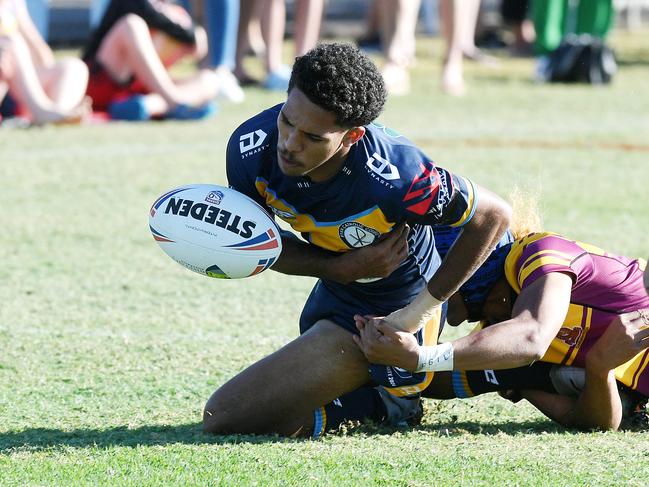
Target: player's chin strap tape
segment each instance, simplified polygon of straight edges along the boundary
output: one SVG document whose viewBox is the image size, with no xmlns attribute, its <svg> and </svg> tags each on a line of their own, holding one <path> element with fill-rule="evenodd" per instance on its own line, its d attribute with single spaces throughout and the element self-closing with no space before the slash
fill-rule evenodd
<svg viewBox="0 0 649 487">
<path fill-rule="evenodd" d="M 452 343 L 448 342 L 439 345 L 431 346 L 421 346 L 419 349 L 418 366 L 415 372 L 446 371 L 453 371 L 454 353 Z"/>
</svg>

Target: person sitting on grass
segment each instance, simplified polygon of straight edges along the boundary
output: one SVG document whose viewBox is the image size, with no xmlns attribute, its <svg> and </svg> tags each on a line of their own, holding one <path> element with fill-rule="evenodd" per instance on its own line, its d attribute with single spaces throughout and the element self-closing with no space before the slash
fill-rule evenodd
<svg viewBox="0 0 649 487">
<path fill-rule="evenodd" d="M 81 121 L 85 115 L 89 113 L 89 104 L 84 100 L 89 71 L 80 60 L 72 58 L 55 59 L 52 51 L 40 35 L 30 17 L 24 0 L 0 0 L 0 81 L 0 101 L 10 96 L 12 109 L 3 113 L 7 115 L 23 115 L 33 124 L 58 123 L 73 123 Z"/>
<path fill-rule="evenodd" d="M 219 93 L 219 78 L 213 70 L 202 69 L 192 76 L 176 80 L 171 77 L 168 68 L 184 57 L 189 56 L 199 59 L 207 55 L 207 39 L 204 29 L 193 24 L 190 16 L 184 9 L 170 2 L 159 0 L 111 0 L 97 28 L 93 33 L 83 53 L 83 58 L 91 71 L 87 94 L 92 98 L 93 109 L 97 111 L 108 111 L 112 119 L 135 120 L 147 120 L 153 117 L 177 119 L 195 119 L 204 118 L 214 113 L 215 107 L 213 100 Z"/>
<path fill-rule="evenodd" d="M 441 370 L 450 372 L 437 374 L 422 396 L 436 398 L 467 397 L 493 391 L 505 391 L 527 399 L 549 417 L 568 427 L 618 429 L 624 415 L 618 384 L 633 398 L 631 410 L 646 402 L 649 392 L 649 301 L 643 282 L 646 261 L 611 254 L 601 249 L 549 232 L 536 231 L 494 251 L 472 278 L 448 302 L 448 324 L 457 325 L 466 320 L 482 322 L 483 329 L 451 342 L 431 347 L 422 347 L 384 321 L 356 316 L 360 335 L 356 340 L 369 361 L 399 366 L 412 371 Z M 440 229 L 435 236 L 440 255 L 452 246 L 456 232 L 452 229 L 445 235 Z M 585 370 L 577 371 L 556 366 L 574 366 Z"/>
</svg>

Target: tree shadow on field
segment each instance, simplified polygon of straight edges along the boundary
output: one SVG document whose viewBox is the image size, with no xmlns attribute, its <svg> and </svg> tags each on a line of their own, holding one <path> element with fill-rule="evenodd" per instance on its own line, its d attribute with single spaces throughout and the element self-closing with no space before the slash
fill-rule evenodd
<svg viewBox="0 0 649 487">
<path fill-rule="evenodd" d="M 179 425 L 167 426 L 161 425 L 132 428 L 121 426 L 104 429 L 79 429 L 67 431 L 58 429 L 36 428 L 0 433 L 0 453 L 6 453 L 11 450 L 16 449 L 39 450 L 63 447 L 83 448 L 88 447 L 106 448 L 116 446 L 129 447 L 180 444 L 234 444 L 249 443 L 253 444 L 298 442 L 306 440 L 266 435 L 224 435 L 220 436 L 203 433 L 201 423 L 190 423 Z"/>
</svg>

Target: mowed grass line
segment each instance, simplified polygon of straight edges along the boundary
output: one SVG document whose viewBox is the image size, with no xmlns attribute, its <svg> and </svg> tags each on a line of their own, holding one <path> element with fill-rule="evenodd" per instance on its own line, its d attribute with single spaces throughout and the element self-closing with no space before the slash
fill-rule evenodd
<svg viewBox="0 0 649 487">
<path fill-rule="evenodd" d="M 469 401 L 427 402 L 427 414 L 420 429 L 394 433 L 375 427 L 350 428 L 319 441 L 285 440 L 273 437 L 207 437 L 200 432 L 200 411 L 211 392 L 239 370 L 283 345 L 297 335 L 297 319 L 314 279 L 284 276 L 271 272 L 244 281 L 213 281 L 188 272 L 163 255 L 150 236 L 147 226 L 148 207 L 159 194 L 174 186 L 195 182 L 225 183 L 224 152 L 229 133 L 243 120 L 283 97 L 252 90 L 243 106 L 223 106 L 217 118 L 205 123 L 123 124 L 0 131 L 1 256 L 0 277 L 0 485 L 155 485 L 182 484 L 213 485 L 256 484 L 427 485 L 436 481 L 457 484 L 646 485 L 649 471 L 649 441 L 645 432 L 579 433 L 563 431 L 526 405 L 513 405 L 490 395 Z M 623 69 L 611 87 L 537 86 L 529 82 L 530 61 L 503 59 L 499 70 L 468 66 L 470 93 L 460 100 L 440 96 L 437 91 L 439 42 L 421 41 L 411 96 L 391 99 L 381 120 L 414 140 L 440 164 L 505 196 L 516 186 L 538 199 L 546 228 L 628 255 L 649 256 L 647 184 L 649 180 L 646 151 L 625 149 L 625 145 L 644 146 L 649 132 L 649 95 L 640 88 L 647 83 L 648 33 L 617 37 Z M 445 332 L 448 338 L 469 331 L 465 326 Z"/>
</svg>

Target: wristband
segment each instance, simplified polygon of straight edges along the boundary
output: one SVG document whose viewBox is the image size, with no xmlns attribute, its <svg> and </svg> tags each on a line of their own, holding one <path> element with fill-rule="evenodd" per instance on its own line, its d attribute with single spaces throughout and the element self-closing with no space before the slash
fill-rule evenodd
<svg viewBox="0 0 649 487">
<path fill-rule="evenodd" d="M 454 354 L 454 350 L 450 341 L 436 346 L 421 346 L 419 349 L 418 366 L 415 372 L 442 371 L 453 371 Z"/>
</svg>

